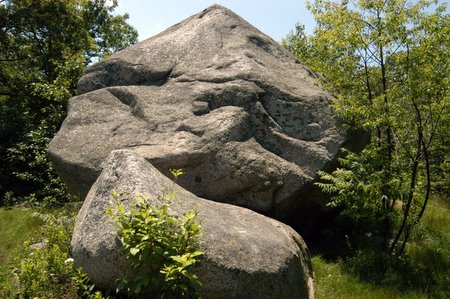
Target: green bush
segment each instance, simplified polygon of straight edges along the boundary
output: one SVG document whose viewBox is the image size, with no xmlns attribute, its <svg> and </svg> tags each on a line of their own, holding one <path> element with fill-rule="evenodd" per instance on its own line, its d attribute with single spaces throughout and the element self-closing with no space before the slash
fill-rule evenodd
<svg viewBox="0 0 450 299">
<path fill-rule="evenodd" d="M 119 200 L 115 201 L 114 205 L 107 210 L 107 214 L 114 222 L 118 229 L 117 235 L 121 243 L 126 258 L 130 260 L 132 267 L 142 274 L 131 280 L 121 279 L 118 283 L 118 290 L 124 290 L 131 296 L 145 295 L 149 298 L 198 298 L 198 289 L 200 282 L 197 276 L 192 272 L 193 266 L 199 262 L 199 258 L 203 253 L 198 248 L 198 239 L 201 233 L 201 226 L 196 220 L 197 212 L 187 212 L 182 217 L 170 213 L 169 208 L 170 199 L 173 195 L 173 192 L 161 199 L 161 204 L 150 204 L 142 197 L 138 197 L 126 206 Z M 176 177 L 183 173 L 180 171 L 172 171 Z M 114 192 L 113 196 L 118 200 L 119 195 Z"/>
</svg>

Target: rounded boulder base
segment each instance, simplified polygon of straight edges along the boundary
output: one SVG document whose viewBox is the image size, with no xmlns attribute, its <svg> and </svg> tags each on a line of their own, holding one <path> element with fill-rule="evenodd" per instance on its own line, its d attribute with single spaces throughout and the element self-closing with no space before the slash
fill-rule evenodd
<svg viewBox="0 0 450 299">
<path fill-rule="evenodd" d="M 206 299 L 213 298 L 278 298 L 314 298 L 313 274 L 308 250 L 302 238 L 289 226 L 245 208 L 203 199 L 176 185 L 175 197 L 171 199 L 170 211 L 180 215 L 188 211 L 197 210 L 203 233 L 200 238 L 201 249 L 204 253 L 195 271 L 202 283 L 200 290 L 201 297 Z M 126 150 L 113 151 L 102 166 L 103 170 L 91 189 L 77 217 L 71 245 L 76 266 L 82 267 L 97 287 L 107 290 L 115 290 L 117 278 L 129 278 L 135 275 L 120 250 L 120 244 L 114 233 L 116 229 L 106 214 L 106 210 L 111 204 L 113 191 L 120 194 L 130 194 L 127 200 L 132 200 L 136 196 L 142 196 L 151 203 L 158 204 L 163 196 L 172 190 L 173 182 L 165 176 L 143 158 L 132 151 Z"/>
</svg>

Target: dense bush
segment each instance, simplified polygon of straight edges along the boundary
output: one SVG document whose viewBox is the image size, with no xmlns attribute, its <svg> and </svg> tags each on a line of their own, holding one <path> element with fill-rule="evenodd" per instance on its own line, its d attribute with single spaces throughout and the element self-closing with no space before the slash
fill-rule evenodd
<svg viewBox="0 0 450 299">
<path fill-rule="evenodd" d="M 125 290 L 130 297 L 144 293 L 147 298 L 199 298 L 198 289 L 200 282 L 198 278 L 193 272 L 193 268 L 199 261 L 199 256 L 203 255 L 198 246 L 198 239 L 201 233 L 201 226 L 196 220 L 197 212 L 187 212 L 181 217 L 175 214 L 170 213 L 170 199 L 173 195 L 173 192 L 161 198 L 161 204 L 149 204 L 143 196 L 131 200 L 125 195 L 113 194 L 116 199 L 112 207 L 108 209 L 107 213 L 114 222 L 118 229 L 117 235 L 122 244 L 122 248 L 126 258 L 130 260 L 132 267 L 141 274 L 132 280 L 120 279 L 118 286 L 118 290 Z M 183 173 L 178 170 L 172 172 L 176 178 Z M 128 204 L 121 203 L 120 198 L 127 199 Z"/>
</svg>

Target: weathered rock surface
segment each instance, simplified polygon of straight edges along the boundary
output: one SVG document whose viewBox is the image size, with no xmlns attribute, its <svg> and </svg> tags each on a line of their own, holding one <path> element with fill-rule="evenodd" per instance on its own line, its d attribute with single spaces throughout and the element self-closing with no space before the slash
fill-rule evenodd
<svg viewBox="0 0 450 299">
<path fill-rule="evenodd" d="M 256 29 L 228 9 L 214 5 L 155 36 L 117 53 L 89 68 L 79 82 L 79 95 L 69 101 L 68 116 L 59 132 L 50 144 L 50 154 L 59 175 L 74 193 L 84 197 L 102 170 L 102 163 L 111 151 L 118 149 L 130 149 L 142 156 L 167 176 L 169 168 L 182 168 L 189 174 L 180 179 L 179 184 L 196 195 L 213 200 L 239 205 L 276 217 L 301 206 L 308 193 L 308 187 L 315 177 L 317 170 L 323 169 L 336 155 L 345 138 L 333 119 L 329 106 L 332 97 L 318 85 L 315 75 L 273 40 Z"/>
<path fill-rule="evenodd" d="M 248 209 L 203 199 L 177 186 L 176 195 L 171 201 L 171 208 L 174 213 L 181 213 L 195 209 L 199 210 L 198 219 L 202 224 L 201 248 L 205 253 L 196 272 L 202 281 L 201 294 L 203 298 L 314 298 L 314 293 L 310 260 L 305 244 L 299 235 L 291 228 L 277 221 L 259 214 Z M 105 210 L 111 203 L 113 190 L 119 193 L 125 193 L 144 196 L 149 202 L 158 203 L 165 192 L 171 191 L 172 182 L 144 159 L 129 150 L 118 150 L 112 152 L 109 158 L 103 165 L 103 171 L 91 189 L 77 217 L 72 243 L 72 250 L 76 265 L 82 267 L 99 288 L 114 290 L 116 278 L 132 275 L 127 262 L 119 250 L 119 242 L 113 233 L 115 229 L 106 215 Z"/>
</svg>

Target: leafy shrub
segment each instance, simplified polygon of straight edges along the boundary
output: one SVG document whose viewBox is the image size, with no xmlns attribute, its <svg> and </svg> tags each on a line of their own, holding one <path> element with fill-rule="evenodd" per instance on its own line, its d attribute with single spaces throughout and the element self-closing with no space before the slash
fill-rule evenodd
<svg viewBox="0 0 450 299">
<path fill-rule="evenodd" d="M 200 282 L 197 276 L 192 272 L 193 266 L 199 262 L 199 257 L 203 254 L 198 248 L 198 239 L 201 232 L 200 224 L 196 220 L 197 212 L 187 212 L 182 217 L 170 213 L 169 208 L 170 199 L 173 195 L 173 192 L 161 199 L 162 203 L 158 205 L 149 203 L 142 197 L 137 197 L 130 205 L 126 206 L 118 199 L 107 211 L 108 216 L 113 220 L 118 229 L 117 235 L 121 243 L 126 258 L 130 260 L 132 267 L 142 274 L 131 280 L 121 279 L 118 283 L 118 290 L 125 290 L 131 296 L 145 293 L 148 298 L 197 298 Z M 176 178 L 183 173 L 178 170 L 172 172 Z M 117 199 L 121 196 L 114 192 L 113 196 Z"/>
<path fill-rule="evenodd" d="M 341 148 L 343 155 L 339 160 L 340 167 L 330 173 L 318 171 L 321 181 L 314 183 L 323 191 L 332 195 L 327 205 L 332 208 L 337 208 L 342 210 L 339 217 L 338 228 L 342 229 L 347 228 L 346 234 L 350 237 L 353 245 L 364 240 L 366 234 L 374 235 L 371 240 L 380 239 L 379 245 L 383 250 L 387 249 L 389 240 L 401 218 L 401 210 L 397 209 L 392 199 L 387 205 L 388 199 L 393 198 L 399 203 L 405 196 L 396 179 L 386 180 L 386 171 L 379 166 L 380 155 L 369 145 L 358 154 Z"/>
</svg>

